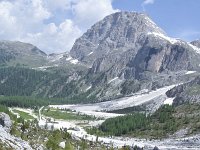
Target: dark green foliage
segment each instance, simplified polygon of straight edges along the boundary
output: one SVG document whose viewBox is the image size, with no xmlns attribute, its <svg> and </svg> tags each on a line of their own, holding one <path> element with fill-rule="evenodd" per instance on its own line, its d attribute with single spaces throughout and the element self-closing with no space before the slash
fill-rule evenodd
<svg viewBox="0 0 200 150">
<path fill-rule="evenodd" d="M 65 150 L 74 150 L 74 148 L 72 144 L 70 143 L 72 142 L 67 141 L 65 144 Z"/>
<path fill-rule="evenodd" d="M 9 115 L 12 120 L 16 120 L 18 118 L 10 112 L 8 108 L 9 107 L 4 106 L 6 105 L 1 105 L 0 103 L 0 112 L 3 112 Z"/>
<path fill-rule="evenodd" d="M 145 114 L 138 113 L 134 114 L 125 116 L 116 117 L 116 118 L 107 119 L 100 127 L 100 128 L 102 131 L 110 133 L 112 135 L 121 136 L 119 135 L 125 134 L 136 131 L 137 130 L 142 130 L 146 129 L 148 124 L 149 124 L 148 118 L 146 118 Z"/>
<path fill-rule="evenodd" d="M 0 68 L 0 82 L 1 80 L 0 89 L 0 95 L 13 96 L 13 95 L 24 96 L 31 96 L 34 91 L 36 90 L 36 86 L 40 83 L 45 80 L 49 77 L 48 73 L 40 71 L 37 71 L 32 69 L 16 67 L 10 67 L 8 68 Z"/>
<path fill-rule="evenodd" d="M 161 123 L 165 123 L 167 120 L 172 119 L 173 121 L 174 117 L 172 115 L 175 111 L 175 110 L 172 106 L 166 105 L 164 105 L 164 106 L 158 109 L 151 117 L 152 119 L 156 119 Z"/>
<path fill-rule="evenodd" d="M 90 129 L 90 131 L 94 134 L 100 133 L 105 135 L 105 134 L 116 135 L 130 134 L 131 135 L 144 138 L 162 138 L 174 133 L 180 129 L 184 129 L 188 128 L 188 134 L 195 133 L 199 133 L 200 131 L 200 111 L 199 113 L 200 105 L 198 104 L 185 104 L 177 107 L 166 105 L 165 105 L 158 109 L 155 113 L 150 116 L 145 116 L 144 114 L 140 114 L 128 115 L 124 117 L 119 117 L 108 119 L 100 126 L 100 130 L 104 132 L 104 133 L 99 132 L 98 129 Z"/>
<path fill-rule="evenodd" d="M 40 71 L 23 67 L 4 67 L 0 68 L 0 95 L 4 96 L 5 100 L 2 104 L 6 103 L 7 107 L 8 106 L 14 105 L 13 106 L 27 107 L 27 104 L 23 104 L 26 106 L 22 106 L 20 98 L 24 97 L 22 98 L 26 101 L 29 101 L 29 99 L 33 100 L 35 105 L 40 105 L 39 101 L 43 98 L 44 99 L 52 97 L 51 98 L 53 99 L 47 99 L 48 102 L 51 101 L 51 103 L 80 103 L 84 100 L 85 102 L 89 102 L 95 98 L 96 97 L 92 96 L 88 97 L 89 93 L 89 91 L 84 93 L 79 93 L 80 91 L 78 84 L 78 81 L 73 81 L 68 82 L 68 79 L 70 75 L 62 70 L 55 70 Z M 14 96 L 15 101 L 12 101 L 14 99 L 10 97 L 9 98 L 5 98 L 5 97 L 9 96 Z M 11 105 L 6 102 L 4 102 L 8 100 L 11 100 Z M 82 74 L 84 72 L 79 71 L 78 74 Z M 45 105 L 46 102 L 40 101 Z M 1 96 L 0 98 L 0 102 L 2 100 Z M 30 98 L 26 99 L 28 98 L 26 97 L 32 97 Z M 56 101 L 59 99 L 59 102 Z M 40 98 L 40 100 L 36 99 Z"/>
<path fill-rule="evenodd" d="M 25 131 L 25 130 L 29 128 L 30 125 L 29 122 L 26 122 L 24 121 L 21 127 L 21 129 L 24 133 Z"/>
<path fill-rule="evenodd" d="M 7 107 L 3 105 L 0 105 L 0 112 L 3 112 L 9 114 L 10 113 Z"/>
<path fill-rule="evenodd" d="M 21 96 L 0 96 L 0 105 L 4 105 L 8 107 L 16 107 L 31 108 L 35 108 L 43 106 L 51 105 L 62 104 L 83 103 L 83 99 L 85 103 L 91 101 L 92 99 L 92 97 L 85 98 L 88 93 L 84 93 L 86 94 L 81 94 L 73 97 L 71 98 L 39 98 L 35 97 Z"/>
<path fill-rule="evenodd" d="M 52 135 L 49 137 L 46 145 L 47 148 L 50 149 L 54 150 L 59 149 L 59 142 L 61 141 L 62 137 L 61 131 L 60 130 L 57 130 L 53 131 Z"/>
<path fill-rule="evenodd" d="M 138 112 L 145 112 L 145 106 L 132 106 L 134 107 L 129 107 L 121 109 L 110 111 L 108 112 L 112 113 L 115 113 L 124 114 Z"/>
<path fill-rule="evenodd" d="M 8 107 L 18 107 L 31 108 L 35 108 L 37 106 L 45 106 L 49 104 L 49 103 L 48 99 L 41 99 L 32 97 L 28 97 L 14 96 L 7 97 L 1 96 L 0 99 L 0 104 L 4 105 Z"/>
<path fill-rule="evenodd" d="M 80 145 L 80 149 L 83 150 L 88 150 L 88 145 L 86 140 L 82 139 Z"/>
<path fill-rule="evenodd" d="M 4 49 L 0 49 L 0 64 L 2 65 L 3 64 L 7 64 L 5 63 L 10 61 L 10 60 L 15 58 L 15 57 L 5 50 Z"/>
<path fill-rule="evenodd" d="M 175 108 L 166 104 L 159 109 L 151 116 L 146 116 L 145 114 L 137 113 L 130 115 L 122 116 L 114 118 L 107 119 L 100 127 L 99 129 L 107 134 L 119 136 L 125 134 L 131 134 L 136 136 L 147 137 L 152 137 L 157 138 L 165 136 L 169 133 L 174 133 L 177 129 L 177 124 L 173 115 Z"/>
</svg>

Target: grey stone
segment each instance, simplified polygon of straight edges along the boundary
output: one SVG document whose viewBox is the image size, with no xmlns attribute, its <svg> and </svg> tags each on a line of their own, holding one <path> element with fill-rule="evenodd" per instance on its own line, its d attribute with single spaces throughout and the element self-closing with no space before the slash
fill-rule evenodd
<svg viewBox="0 0 200 150">
<path fill-rule="evenodd" d="M 7 132 L 10 132 L 12 124 L 12 122 L 9 116 L 10 115 L 8 115 L 5 113 L 1 112 L 0 115 L 0 125 L 2 125 Z"/>
</svg>

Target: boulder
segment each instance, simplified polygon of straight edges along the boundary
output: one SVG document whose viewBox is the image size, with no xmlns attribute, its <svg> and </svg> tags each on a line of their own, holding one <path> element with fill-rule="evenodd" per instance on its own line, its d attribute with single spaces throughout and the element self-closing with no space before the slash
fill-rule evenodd
<svg viewBox="0 0 200 150">
<path fill-rule="evenodd" d="M 0 115 L 0 125 L 2 125 L 7 132 L 10 132 L 12 124 L 12 122 L 9 115 L 5 113 L 1 112 Z"/>
</svg>

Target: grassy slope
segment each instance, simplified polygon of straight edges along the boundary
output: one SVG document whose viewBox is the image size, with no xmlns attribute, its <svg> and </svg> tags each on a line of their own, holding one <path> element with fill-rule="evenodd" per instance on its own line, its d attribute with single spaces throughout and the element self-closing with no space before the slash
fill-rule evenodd
<svg viewBox="0 0 200 150">
<path fill-rule="evenodd" d="M 14 109 L 13 111 L 16 113 L 18 113 L 22 119 L 27 120 L 31 120 L 35 118 L 33 117 L 27 113 L 25 112 Z"/>
<path fill-rule="evenodd" d="M 46 109 L 48 110 L 43 110 L 43 111 L 42 113 L 46 116 L 51 117 L 56 119 L 71 120 L 95 120 L 95 118 L 87 115 L 82 115 L 78 114 L 68 111 L 62 111 L 54 109 Z"/>
</svg>

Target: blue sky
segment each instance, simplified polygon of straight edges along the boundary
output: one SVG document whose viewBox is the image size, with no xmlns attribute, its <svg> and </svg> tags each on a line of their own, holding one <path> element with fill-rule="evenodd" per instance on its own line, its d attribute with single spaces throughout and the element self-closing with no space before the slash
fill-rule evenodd
<svg viewBox="0 0 200 150">
<path fill-rule="evenodd" d="M 96 22 L 102 19 L 106 16 L 118 11 L 132 11 L 143 12 L 149 15 L 152 20 L 165 31 L 169 36 L 183 39 L 187 41 L 191 41 L 196 39 L 200 39 L 200 0 L 0 0 L 0 40 L 7 40 L 27 42 L 37 46 L 42 50 L 48 53 L 57 53 L 69 51 L 73 45 L 75 41 L 79 37 Z"/>
<path fill-rule="evenodd" d="M 148 14 L 161 28 L 165 30 L 168 35 L 174 37 L 181 38 L 185 40 L 189 41 L 200 38 L 200 0 L 156 0 L 152 1 L 152 3 L 144 5 L 142 0 L 114 0 L 113 3 L 113 7 L 121 10 L 128 11 L 133 11 L 144 12 Z"/>
</svg>

